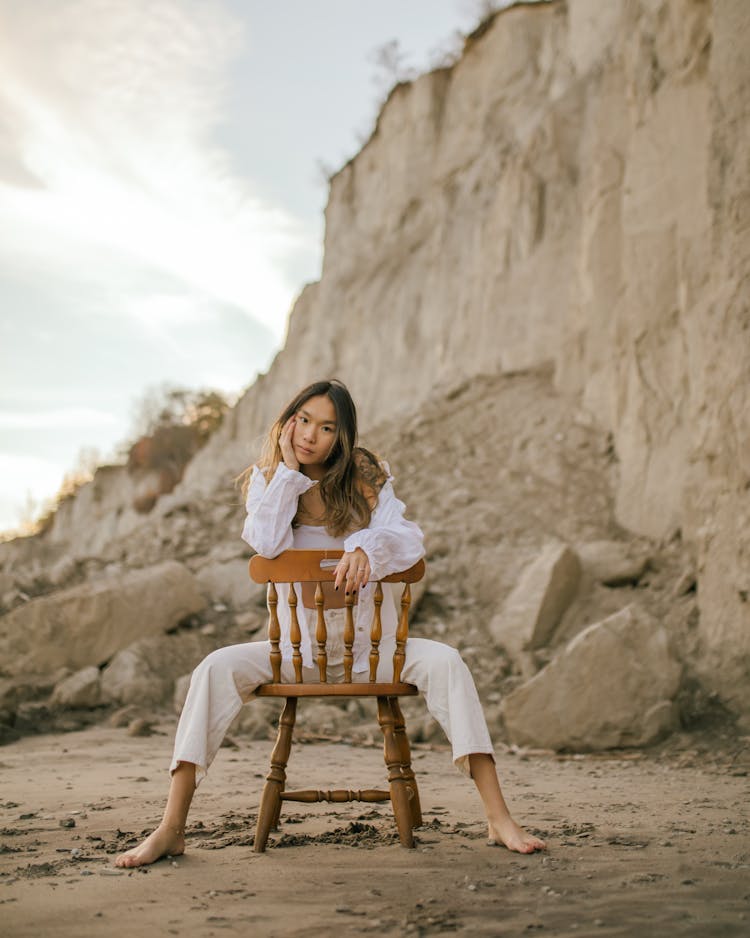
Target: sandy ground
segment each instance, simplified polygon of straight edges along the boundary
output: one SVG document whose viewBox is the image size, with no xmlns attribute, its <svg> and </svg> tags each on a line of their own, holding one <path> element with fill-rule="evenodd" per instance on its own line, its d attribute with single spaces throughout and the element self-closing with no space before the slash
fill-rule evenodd
<svg viewBox="0 0 750 938">
<path fill-rule="evenodd" d="M 165 722 L 154 737 L 133 739 L 120 729 L 97 727 L 74 733 L 25 739 L 0 749 L 0 931 L 5 936 L 115 936 L 126 932 L 164 934 L 294 936 L 381 934 L 561 935 L 724 936 L 750 935 L 749 738 L 702 745 L 686 737 L 657 751 L 568 757 L 500 751 L 498 761 L 507 795 L 518 818 L 550 841 L 548 853 L 524 857 L 488 845 L 474 788 L 453 769 L 447 750 L 433 747 L 414 751 L 425 820 L 413 852 L 397 846 L 388 806 L 347 805 L 289 806 L 285 821 L 265 855 L 255 855 L 251 848 L 256 809 L 270 742 L 254 742 L 223 749 L 195 800 L 187 855 L 140 871 L 119 871 L 112 866 L 112 855 L 135 841 L 161 814 L 173 724 Z M 380 749 L 355 748 L 340 742 L 297 743 L 290 764 L 290 786 L 361 787 L 384 784 Z"/>
</svg>

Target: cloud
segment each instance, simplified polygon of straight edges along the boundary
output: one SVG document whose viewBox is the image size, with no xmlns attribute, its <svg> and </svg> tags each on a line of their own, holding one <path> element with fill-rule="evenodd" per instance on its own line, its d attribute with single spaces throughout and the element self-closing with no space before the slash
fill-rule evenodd
<svg viewBox="0 0 750 938">
<path fill-rule="evenodd" d="M 108 276 L 109 268 L 158 270 L 223 303 L 240 307 L 280 338 L 296 285 L 283 272 L 283 258 L 291 251 L 314 242 L 316 234 L 264 201 L 216 141 L 225 113 L 226 87 L 230 67 L 247 40 L 241 24 L 219 0 L 36 0 L 32 5 L 0 0 L 0 253 L 17 266 L 42 267 L 48 272 L 80 270 L 83 280 Z"/>
<path fill-rule="evenodd" d="M 35 411 L 0 411 L 0 430 L 15 429 L 36 429 L 95 428 L 116 426 L 119 422 L 117 416 L 111 413 L 93 408 L 85 407 L 73 407 Z"/>
</svg>

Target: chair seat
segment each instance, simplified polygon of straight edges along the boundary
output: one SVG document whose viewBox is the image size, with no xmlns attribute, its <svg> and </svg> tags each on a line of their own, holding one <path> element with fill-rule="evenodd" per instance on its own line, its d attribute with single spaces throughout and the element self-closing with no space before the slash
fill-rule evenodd
<svg viewBox="0 0 750 938">
<path fill-rule="evenodd" d="M 414 685 L 402 682 L 390 683 L 372 683 L 368 682 L 354 683 L 335 683 L 308 682 L 304 683 L 272 683 L 260 685 L 255 692 L 256 697 L 336 697 L 340 696 L 353 697 L 387 697 L 410 696 L 418 695 L 418 688 Z"/>
</svg>

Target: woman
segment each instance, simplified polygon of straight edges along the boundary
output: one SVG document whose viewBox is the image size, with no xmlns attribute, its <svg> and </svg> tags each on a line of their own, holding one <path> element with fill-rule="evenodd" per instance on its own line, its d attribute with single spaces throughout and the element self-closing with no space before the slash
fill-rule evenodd
<svg viewBox="0 0 750 938">
<path fill-rule="evenodd" d="M 424 555 L 422 531 L 404 517 L 404 505 L 395 496 L 387 467 L 357 445 L 356 409 L 345 385 L 335 380 L 312 383 L 293 399 L 272 427 L 260 460 L 244 474 L 247 515 L 242 537 L 261 555 L 272 557 L 289 548 L 343 548 L 333 582 L 325 585 L 330 679 L 339 679 L 343 668 L 343 629 L 345 596 L 356 593 L 353 680 L 368 680 L 368 627 L 372 610 L 372 590 L 367 590 L 368 582 L 410 567 Z M 170 789 L 161 825 L 139 845 L 115 858 L 117 867 L 148 865 L 163 856 L 183 854 L 185 824 L 195 788 L 206 773 L 231 722 L 259 684 L 271 680 L 268 641 L 229 646 L 213 652 L 196 668 L 176 733 Z M 427 707 L 451 740 L 455 765 L 474 780 L 486 811 L 489 839 L 522 854 L 545 848 L 544 842 L 521 829 L 509 814 L 496 774 L 493 749 L 471 674 L 454 648 L 428 639 L 408 638 L 401 680 L 415 684 L 424 695 Z M 309 631 L 314 632 L 314 593 L 307 583 L 302 590 L 302 605 L 309 610 L 301 646 L 306 680 L 315 680 Z M 389 669 L 396 629 L 395 605 L 384 599 L 382 610 L 381 668 Z M 279 615 L 282 632 L 283 678 L 293 680 L 288 608 L 280 589 Z"/>
</svg>

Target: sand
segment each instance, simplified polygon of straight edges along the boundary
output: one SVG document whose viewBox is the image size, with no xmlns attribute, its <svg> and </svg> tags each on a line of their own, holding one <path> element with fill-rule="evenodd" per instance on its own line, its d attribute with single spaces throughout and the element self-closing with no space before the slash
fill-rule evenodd
<svg viewBox="0 0 750 938">
<path fill-rule="evenodd" d="M 282 827 L 264 856 L 251 852 L 255 814 L 270 742 L 249 742 L 222 749 L 209 776 L 196 794 L 186 855 L 132 872 L 113 868 L 112 855 L 135 842 L 161 815 L 173 723 L 165 720 L 152 737 L 132 738 L 121 729 L 95 727 L 74 733 L 26 738 L 0 749 L 0 930 L 4 936 L 112 936 L 124 933 L 291 936 L 386 934 L 548 935 L 729 936 L 750 934 L 749 738 L 678 737 L 658 750 L 617 752 L 601 756 L 559 756 L 498 750 L 498 763 L 507 796 L 517 817 L 550 842 L 548 852 L 525 857 L 488 845 L 474 786 L 455 771 L 445 746 L 414 748 L 425 822 L 414 851 L 398 846 L 388 805 L 289 805 Z M 289 786 L 360 787 L 383 785 L 381 750 L 317 740 L 294 745 Z"/>
</svg>

